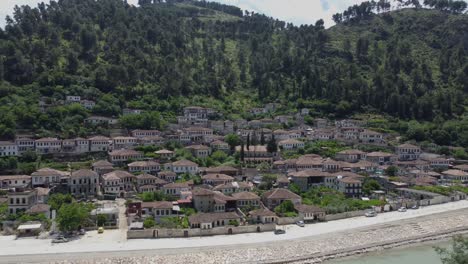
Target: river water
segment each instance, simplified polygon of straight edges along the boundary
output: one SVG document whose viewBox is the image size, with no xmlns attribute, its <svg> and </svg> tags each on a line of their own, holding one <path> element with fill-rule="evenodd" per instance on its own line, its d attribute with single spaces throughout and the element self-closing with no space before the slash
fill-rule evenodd
<svg viewBox="0 0 468 264">
<path fill-rule="evenodd" d="M 451 242 L 441 242 L 435 243 L 422 245 L 411 247 L 393 249 L 361 255 L 351 257 L 343 259 L 326 262 L 326 264 L 416 264 L 420 263 L 429 264 L 442 264 L 438 255 L 434 250 L 434 246 L 445 247 L 445 248 L 449 246 Z"/>
</svg>

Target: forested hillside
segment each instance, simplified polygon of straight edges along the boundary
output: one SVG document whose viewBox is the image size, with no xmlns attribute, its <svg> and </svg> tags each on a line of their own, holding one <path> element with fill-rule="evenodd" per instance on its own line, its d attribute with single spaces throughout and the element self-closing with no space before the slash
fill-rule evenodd
<svg viewBox="0 0 468 264">
<path fill-rule="evenodd" d="M 368 12 L 352 19 L 340 19 L 337 26 L 325 30 L 321 19 L 314 25 L 296 26 L 258 14 L 243 12 L 235 7 L 212 3 L 189 1 L 169 1 L 165 3 L 142 1 L 142 7 L 132 6 L 121 0 L 62 0 L 48 5 L 40 4 L 36 9 L 26 6 L 15 9 L 4 30 L 0 30 L 0 136 L 5 139 L 14 137 L 16 128 L 31 129 L 39 133 L 66 136 L 82 135 L 88 132 L 82 125 L 83 119 L 91 114 L 118 116 L 124 107 L 140 108 L 149 112 L 147 126 L 157 127 L 170 118 L 186 104 L 209 104 L 229 116 L 244 115 L 249 105 L 274 101 L 281 102 L 290 107 L 310 107 L 314 116 L 342 117 L 356 113 L 377 113 L 408 121 L 414 119 L 429 121 L 423 129 L 426 137 L 435 129 L 449 135 L 447 143 L 468 146 L 468 121 L 465 114 L 468 104 L 468 15 L 446 9 L 436 10 L 417 8 L 375 14 Z M 91 112 L 75 105 L 54 107 L 43 113 L 39 112 L 38 100 L 44 96 L 50 100 L 63 100 L 66 95 L 78 95 L 98 103 Z"/>
</svg>

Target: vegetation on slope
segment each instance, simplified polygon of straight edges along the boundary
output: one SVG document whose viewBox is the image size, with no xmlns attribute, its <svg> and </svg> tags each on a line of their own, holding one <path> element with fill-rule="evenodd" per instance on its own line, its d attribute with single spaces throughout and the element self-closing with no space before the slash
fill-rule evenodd
<svg viewBox="0 0 468 264">
<path fill-rule="evenodd" d="M 91 114 L 118 116 L 125 107 L 139 108 L 148 112 L 147 118 L 139 120 L 123 120 L 126 128 L 158 128 L 172 120 L 181 107 L 188 104 L 209 105 L 232 117 L 243 115 L 248 107 L 271 101 L 283 102 L 287 108 L 310 107 L 313 115 L 327 115 L 331 117 L 344 117 L 354 113 L 382 113 L 401 120 L 419 119 L 427 121 L 431 130 L 426 131 L 429 137 L 434 129 L 450 135 L 448 143 L 468 146 L 468 138 L 461 133 L 468 128 L 466 113 L 468 86 L 468 71 L 467 48 L 468 16 L 445 10 L 409 9 L 362 17 L 348 21 L 326 30 L 321 19 L 314 25 L 296 26 L 255 13 L 244 13 L 238 8 L 212 3 L 193 1 L 168 1 L 164 3 L 143 1 L 141 7 L 131 6 L 120 0 L 65 0 L 33 8 L 26 6 L 15 8 L 13 18 L 8 18 L 6 28 L 0 31 L 0 110 L 0 138 L 12 139 L 19 128 L 33 130 L 42 135 L 83 136 L 91 132 L 100 132 L 82 126 L 83 120 Z M 38 101 L 42 96 L 53 102 L 63 100 L 66 95 L 79 95 L 98 102 L 91 112 L 78 105 L 52 106 L 44 114 L 39 110 Z M 446 125 L 446 120 L 456 120 L 453 125 Z"/>
</svg>

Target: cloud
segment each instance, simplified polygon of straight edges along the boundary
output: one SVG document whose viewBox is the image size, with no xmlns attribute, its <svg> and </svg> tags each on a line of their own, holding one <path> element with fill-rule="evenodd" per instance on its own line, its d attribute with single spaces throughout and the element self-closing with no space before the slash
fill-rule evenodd
<svg viewBox="0 0 468 264">
<path fill-rule="evenodd" d="M 277 18 L 284 21 L 291 22 L 297 25 L 304 24 L 314 24 L 317 20 L 322 19 L 325 21 L 325 25 L 328 27 L 334 24 L 332 20 L 332 15 L 338 12 L 341 12 L 351 5 L 363 2 L 364 0 L 214 0 L 217 2 L 229 4 L 237 6 L 245 10 L 253 11 Z"/>
<path fill-rule="evenodd" d="M 333 25 L 332 16 L 334 13 L 341 12 L 351 5 L 365 1 L 363 0 L 215 0 L 213 1 L 237 6 L 245 10 L 253 11 L 277 18 L 284 21 L 291 22 L 297 25 L 304 24 L 314 24 L 317 20 L 322 19 L 325 21 L 325 25 L 329 26 Z M 45 1 L 48 2 L 47 0 L 0 0 L 0 26 L 4 27 L 6 15 L 11 15 L 15 5 L 24 5 L 37 6 L 37 3 Z M 139 1 L 137 0 L 128 0 L 128 3 L 135 4 Z"/>
</svg>

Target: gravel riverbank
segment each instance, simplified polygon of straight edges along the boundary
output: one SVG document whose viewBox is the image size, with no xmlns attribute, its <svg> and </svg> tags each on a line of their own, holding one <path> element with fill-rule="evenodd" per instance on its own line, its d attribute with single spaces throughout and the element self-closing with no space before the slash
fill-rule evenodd
<svg viewBox="0 0 468 264">
<path fill-rule="evenodd" d="M 0 256 L 0 263 L 134 263 L 172 263 L 179 264 L 201 263 L 205 264 L 218 263 L 318 263 L 331 259 L 399 246 L 415 244 L 434 239 L 439 239 L 459 233 L 468 232 L 468 208 L 452 210 L 410 218 L 390 221 L 353 228 L 346 229 L 346 224 L 362 221 L 370 221 L 365 218 L 354 218 L 339 222 L 340 225 L 345 225 L 341 230 L 294 238 L 285 240 L 278 236 L 277 240 L 255 242 L 256 234 L 248 236 L 226 236 L 215 238 L 226 243 L 215 246 L 207 246 L 203 245 L 204 238 L 190 239 L 191 247 L 173 247 L 147 249 L 141 245 L 159 242 L 169 244 L 177 240 L 139 240 L 138 250 L 120 250 L 116 247 L 114 251 L 76 252 L 60 253 L 57 247 L 54 254 L 49 248 L 49 254 L 20 255 L 8 255 Z M 291 227 L 286 234 L 292 236 L 294 232 L 307 232 L 307 228 Z M 239 238 L 245 239 L 244 243 L 237 242 Z M 320 223 L 312 228 L 321 228 Z M 326 222 L 323 227 L 327 227 Z"/>
</svg>

